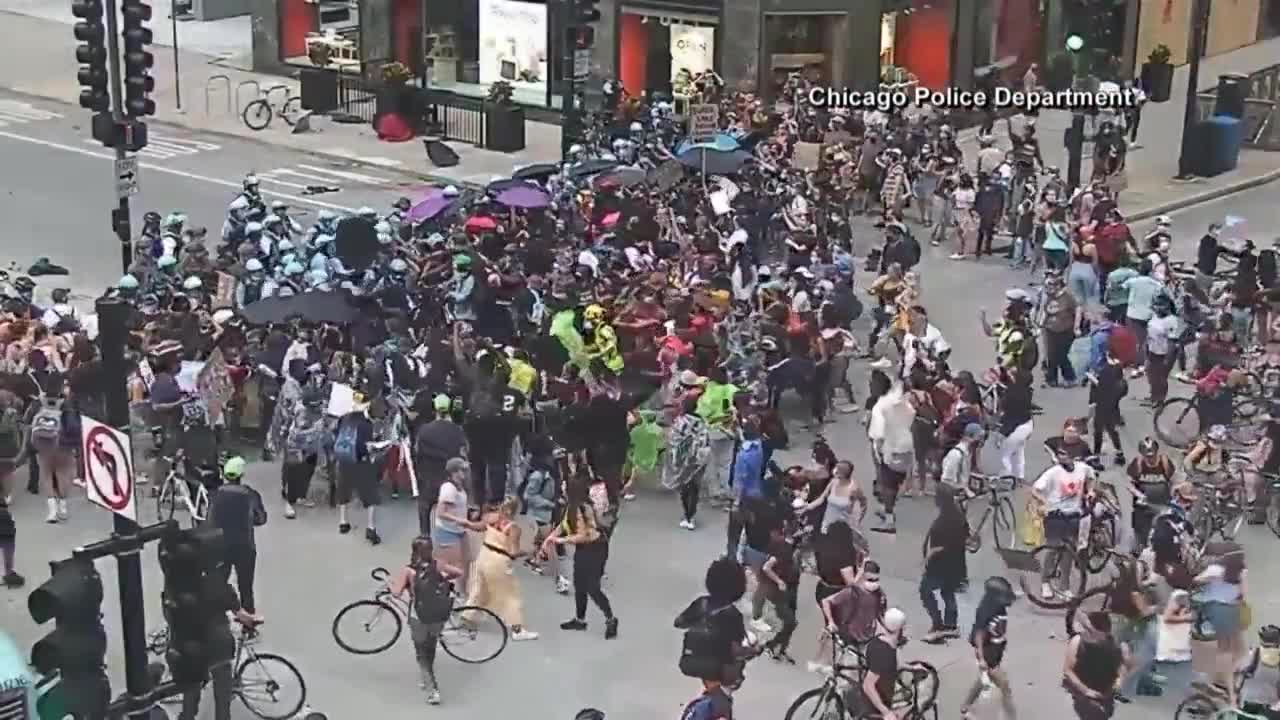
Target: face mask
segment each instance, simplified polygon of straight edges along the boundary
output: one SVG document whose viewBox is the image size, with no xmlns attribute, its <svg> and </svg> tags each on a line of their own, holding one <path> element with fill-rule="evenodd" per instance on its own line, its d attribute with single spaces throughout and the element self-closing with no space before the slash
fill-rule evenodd
<svg viewBox="0 0 1280 720">
<path fill-rule="evenodd" d="M 1166 241 L 1161 241 L 1158 246 L 1158 252 L 1164 253 L 1168 251 L 1170 247 L 1170 242 Z"/>
<path fill-rule="evenodd" d="M 863 589 L 868 592 L 877 592 L 880 588 L 880 583 L 877 581 L 867 581 L 862 584 Z"/>
</svg>

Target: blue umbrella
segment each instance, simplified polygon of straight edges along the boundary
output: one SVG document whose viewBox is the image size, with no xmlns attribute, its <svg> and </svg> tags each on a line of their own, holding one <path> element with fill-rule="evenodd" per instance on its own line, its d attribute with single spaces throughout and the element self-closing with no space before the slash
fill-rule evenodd
<svg viewBox="0 0 1280 720">
<path fill-rule="evenodd" d="M 736 150 L 726 152 L 695 147 L 687 150 L 677 155 L 677 160 L 687 167 L 696 171 L 704 171 L 710 175 L 729 175 L 737 173 L 742 167 L 753 159 L 752 155 L 746 151 Z"/>
<path fill-rule="evenodd" d="M 699 143 L 695 143 L 688 139 L 684 140 L 678 145 L 676 154 L 680 155 L 693 148 L 706 148 L 723 152 L 730 152 L 739 149 L 740 145 L 740 141 L 731 135 L 724 133 L 718 133 L 711 142 Z"/>
</svg>

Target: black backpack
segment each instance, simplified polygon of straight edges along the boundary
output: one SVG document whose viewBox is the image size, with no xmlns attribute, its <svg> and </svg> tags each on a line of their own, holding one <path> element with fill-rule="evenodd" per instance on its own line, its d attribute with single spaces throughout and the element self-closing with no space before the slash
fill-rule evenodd
<svg viewBox="0 0 1280 720">
<path fill-rule="evenodd" d="M 443 623 L 450 615 L 453 605 L 451 586 L 443 577 L 433 564 L 423 564 L 414 568 L 415 576 L 412 590 L 414 614 L 421 623 Z"/>
<path fill-rule="evenodd" d="M 716 608 L 708 608 L 709 599 L 703 598 L 703 614 L 697 621 L 686 629 L 683 636 L 681 655 L 677 666 L 684 676 L 694 678 L 720 678 L 723 668 L 724 642 L 716 628 L 714 620 L 717 615 L 730 607 L 729 605 Z"/>
</svg>

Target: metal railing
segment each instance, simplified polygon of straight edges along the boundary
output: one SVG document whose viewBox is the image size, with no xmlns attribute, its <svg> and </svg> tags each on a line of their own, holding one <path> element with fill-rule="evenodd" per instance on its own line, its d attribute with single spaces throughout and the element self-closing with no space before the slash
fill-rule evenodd
<svg viewBox="0 0 1280 720">
<path fill-rule="evenodd" d="M 1248 88 L 1242 120 L 1243 126 L 1243 145 L 1251 149 L 1280 151 L 1280 93 L 1280 63 L 1249 74 L 1247 82 Z M 1217 87 L 1197 93 L 1197 116 L 1201 121 L 1213 115 L 1217 97 Z"/>
<path fill-rule="evenodd" d="M 486 115 L 483 100 L 446 91 L 421 88 L 418 91 L 426 124 L 425 128 L 429 134 L 437 135 L 443 139 L 470 143 L 478 147 L 485 147 L 487 135 Z"/>
<path fill-rule="evenodd" d="M 359 74 L 338 71 L 334 71 L 337 78 L 337 107 L 335 113 L 359 118 L 363 122 L 372 123 L 376 112 L 377 85 Z"/>
</svg>

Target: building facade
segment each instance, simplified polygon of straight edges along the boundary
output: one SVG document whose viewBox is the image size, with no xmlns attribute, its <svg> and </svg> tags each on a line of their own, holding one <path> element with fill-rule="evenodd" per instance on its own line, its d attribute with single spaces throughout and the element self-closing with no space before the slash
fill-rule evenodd
<svg viewBox="0 0 1280 720">
<path fill-rule="evenodd" d="M 773 97 L 790 73 L 801 72 L 818 82 L 857 89 L 871 88 L 882 78 L 908 75 L 927 87 L 966 87 L 993 72 L 1005 83 L 1016 83 L 1034 62 L 1045 72 L 1084 61 L 1086 71 L 1128 78 L 1157 44 L 1168 45 L 1177 64 L 1186 60 L 1193 0 L 601 0 L 592 50 L 579 54 L 577 74 L 590 73 L 589 86 L 614 77 L 632 94 L 657 92 L 678 97 L 686 78 L 711 69 L 731 87 Z M 401 61 L 432 86 L 480 97 L 496 79 L 511 83 L 517 103 L 558 110 L 565 75 L 570 71 L 570 42 L 563 32 L 569 5 L 565 0 L 252 0 L 255 70 L 288 73 L 321 59 L 345 69 L 369 72 L 385 62 Z M 1275 36 L 1280 28 L 1280 0 L 1213 0 L 1206 50 L 1212 55 Z M 1068 57 L 1064 40 L 1075 33 L 1086 40 L 1082 57 Z"/>
</svg>

